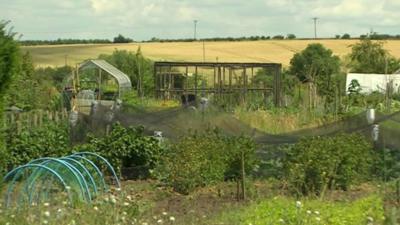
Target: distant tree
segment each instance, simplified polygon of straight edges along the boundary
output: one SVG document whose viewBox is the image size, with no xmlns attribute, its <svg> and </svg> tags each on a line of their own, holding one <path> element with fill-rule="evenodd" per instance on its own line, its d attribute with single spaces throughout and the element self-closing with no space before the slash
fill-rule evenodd
<svg viewBox="0 0 400 225">
<path fill-rule="evenodd" d="M 323 96 L 327 97 L 331 97 L 333 90 L 333 84 L 332 79 L 333 75 L 339 73 L 340 67 L 340 61 L 338 57 L 333 55 L 332 51 L 330 49 L 326 49 L 322 44 L 317 43 L 315 44 L 309 44 L 308 47 L 301 52 L 294 55 L 290 62 L 290 73 L 298 77 L 299 81 L 309 84 L 309 98 L 310 108 L 316 105 L 315 98 L 317 94 Z"/>
<path fill-rule="evenodd" d="M 350 62 L 349 67 L 351 72 L 362 73 L 377 73 L 381 74 L 388 73 L 392 73 L 399 69 L 400 65 L 400 61 L 392 56 L 390 54 L 383 46 L 383 42 L 374 42 L 369 39 L 365 39 L 351 46 L 353 51 L 349 54 Z"/>
<path fill-rule="evenodd" d="M 341 39 L 349 39 L 352 37 L 347 33 L 346 33 L 342 35 Z"/>
<path fill-rule="evenodd" d="M 335 35 L 335 39 L 340 39 L 342 37 L 339 35 Z"/>
<path fill-rule="evenodd" d="M 284 38 L 284 36 L 282 35 L 275 35 L 277 36 L 273 36 L 272 39 L 279 40 L 283 40 Z"/>
<path fill-rule="evenodd" d="M 287 39 L 291 39 L 289 40 L 296 39 L 296 35 L 292 34 L 287 34 L 286 40 Z"/>
<path fill-rule="evenodd" d="M 153 65 L 152 61 L 144 57 L 141 52 L 140 48 L 138 48 L 137 52 L 133 52 L 124 50 L 115 50 L 111 55 L 103 54 L 98 57 L 105 60 L 120 70 L 125 73 L 130 77 L 133 87 L 137 89 L 139 96 L 146 94 L 151 94 L 154 87 L 153 69 Z"/>
<path fill-rule="evenodd" d="M 113 42 L 114 43 L 128 43 L 133 42 L 133 40 L 129 38 L 123 36 L 123 35 L 120 34 L 116 37 L 114 37 Z"/>
</svg>

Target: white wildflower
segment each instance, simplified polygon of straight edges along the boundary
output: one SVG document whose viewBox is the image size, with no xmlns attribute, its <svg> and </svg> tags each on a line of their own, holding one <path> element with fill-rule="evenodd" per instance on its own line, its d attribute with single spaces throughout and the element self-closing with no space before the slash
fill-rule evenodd
<svg viewBox="0 0 400 225">
<path fill-rule="evenodd" d="M 310 210 L 307 210 L 306 212 L 309 216 L 312 212 Z"/>
<path fill-rule="evenodd" d="M 148 225 L 148 223 L 147 222 L 143 222 L 142 225 Z"/>
<path fill-rule="evenodd" d="M 13 214 L 9 217 L 14 218 L 15 218 L 15 215 Z"/>
<path fill-rule="evenodd" d="M 320 215 L 320 212 L 318 211 L 313 212 L 317 215 Z"/>
<path fill-rule="evenodd" d="M 63 201 L 62 203 L 63 205 L 67 205 L 69 203 L 67 201 Z"/>
<path fill-rule="evenodd" d="M 92 208 L 96 211 L 98 211 L 98 207 L 96 206 L 95 206 Z"/>
<path fill-rule="evenodd" d="M 168 213 L 166 212 L 162 212 L 162 213 L 165 217 Z"/>
<path fill-rule="evenodd" d="M 171 216 L 169 218 L 170 221 L 174 222 L 175 221 L 175 217 Z"/>
<path fill-rule="evenodd" d="M 121 190 L 121 188 L 116 188 L 115 190 L 118 192 L 122 191 Z"/>
<path fill-rule="evenodd" d="M 49 211 L 45 211 L 44 214 L 46 217 L 50 217 L 50 212 Z"/>
<path fill-rule="evenodd" d="M 111 198 L 111 202 L 114 204 L 117 202 L 115 197 L 114 196 Z"/>
<path fill-rule="evenodd" d="M 157 223 L 162 223 L 163 221 L 164 220 L 161 219 L 157 220 Z"/>
<path fill-rule="evenodd" d="M 296 201 L 296 206 L 297 208 L 301 208 L 302 207 L 302 203 L 300 201 Z"/>
<path fill-rule="evenodd" d="M 69 186 L 64 187 L 68 190 L 70 190 L 72 188 Z"/>
<path fill-rule="evenodd" d="M 127 212 L 123 211 L 125 212 L 121 213 L 125 216 L 127 215 Z"/>
<path fill-rule="evenodd" d="M 123 204 L 124 206 L 128 206 L 131 205 L 127 202 L 124 202 Z"/>
<path fill-rule="evenodd" d="M 319 218 L 321 217 L 319 217 L 314 218 L 318 221 L 322 220 Z"/>
<path fill-rule="evenodd" d="M 121 218 L 122 221 L 125 221 L 125 217 L 123 215 Z"/>
<path fill-rule="evenodd" d="M 279 220 L 280 223 L 284 223 L 284 221 L 281 217 Z"/>
<path fill-rule="evenodd" d="M 43 205 L 46 207 L 50 206 L 51 205 L 47 202 L 46 201 Z"/>
<path fill-rule="evenodd" d="M 367 217 L 368 224 L 369 223 L 371 223 L 375 220 L 373 218 L 369 216 L 370 217 Z"/>
<path fill-rule="evenodd" d="M 48 224 L 48 221 L 47 220 L 43 220 L 43 224 Z"/>
<path fill-rule="evenodd" d="M 62 209 L 60 208 L 56 211 L 60 214 L 62 211 Z"/>
</svg>

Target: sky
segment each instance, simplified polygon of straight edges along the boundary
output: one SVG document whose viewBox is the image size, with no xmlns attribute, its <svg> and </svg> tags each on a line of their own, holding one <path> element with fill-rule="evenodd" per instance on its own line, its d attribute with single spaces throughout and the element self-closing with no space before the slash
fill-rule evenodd
<svg viewBox="0 0 400 225">
<path fill-rule="evenodd" d="M 357 36 L 368 33 L 372 30 L 379 33 L 400 34 L 400 0 L 0 0 L 0 20 L 9 20 L 13 30 L 21 34 L 23 40 L 50 40 L 60 38 L 101 39 L 111 39 L 119 34 L 138 40 L 147 40 L 153 37 L 172 39 L 177 38 L 194 38 L 194 25 L 193 20 L 198 20 L 197 27 L 197 38 L 218 37 L 234 37 L 258 35 L 268 36 L 294 34 L 298 37 L 307 38 L 314 37 L 314 30 L 313 17 L 318 17 L 317 33 L 319 37 L 333 37 L 337 34 L 348 33 L 353 36 Z"/>
</svg>

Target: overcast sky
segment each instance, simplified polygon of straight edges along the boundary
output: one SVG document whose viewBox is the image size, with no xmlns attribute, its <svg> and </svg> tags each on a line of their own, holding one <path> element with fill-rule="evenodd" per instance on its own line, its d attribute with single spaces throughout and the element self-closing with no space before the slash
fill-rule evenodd
<svg viewBox="0 0 400 225">
<path fill-rule="evenodd" d="M 314 33 L 312 17 L 320 18 L 318 24 L 318 37 L 332 37 L 336 34 L 350 33 L 353 37 L 368 33 L 371 29 L 379 33 L 400 34 L 400 0 L 0 0 L 0 20 L 10 20 L 15 31 L 23 34 L 23 39 L 92 38 L 112 38 L 120 33 L 136 40 L 146 40 L 152 37 L 167 38 L 193 38 L 193 20 L 198 20 L 198 37 L 214 37 L 262 35 L 269 36 L 292 33 L 299 37 L 313 37 Z"/>
</svg>

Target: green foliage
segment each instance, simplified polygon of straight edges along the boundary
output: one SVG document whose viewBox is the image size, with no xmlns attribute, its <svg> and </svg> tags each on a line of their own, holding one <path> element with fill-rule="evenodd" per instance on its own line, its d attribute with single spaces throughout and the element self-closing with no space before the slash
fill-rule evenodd
<svg viewBox="0 0 400 225">
<path fill-rule="evenodd" d="M 318 90 L 318 94 L 325 96 L 330 94 L 333 92 L 332 88 L 333 86 L 331 81 L 332 79 L 332 75 L 339 73 L 340 65 L 340 61 L 338 57 L 333 55 L 332 50 L 326 49 L 323 45 L 318 43 L 319 44 L 309 44 L 306 49 L 299 53 L 296 53 L 290 62 L 290 73 L 298 77 L 299 80 L 303 82 L 310 82 L 317 85 Z"/>
<path fill-rule="evenodd" d="M 172 145 L 162 157 L 162 163 L 158 167 L 155 174 L 163 181 L 167 184 L 172 186 L 176 191 L 187 194 L 194 190 L 195 188 L 205 186 L 223 181 L 226 178 L 238 178 L 240 173 L 242 154 L 243 154 L 245 165 L 245 170 L 248 172 L 252 170 L 256 164 L 255 153 L 255 144 L 250 138 L 244 137 L 230 137 L 222 135 L 218 130 L 210 130 L 203 133 L 197 133 L 181 138 L 178 143 Z"/>
<path fill-rule="evenodd" d="M 292 190 L 299 194 L 303 194 L 307 195 L 311 194 L 322 195 L 327 188 L 332 189 L 338 188 L 346 191 L 350 185 L 357 184 L 362 181 L 366 180 L 372 171 L 372 163 L 376 157 L 373 152 L 371 146 L 364 137 L 358 134 L 342 134 L 331 137 L 319 137 L 305 138 L 291 148 L 288 152 L 286 157 L 283 162 L 285 170 L 285 175 Z"/>
<path fill-rule="evenodd" d="M 68 129 L 68 124 L 62 123 L 46 122 L 43 126 L 29 129 L 25 127 L 19 134 L 10 130 L 7 134 L 6 140 L 7 150 L 7 166 L 15 167 L 41 157 L 58 157 L 66 155 L 70 152 L 70 147 Z"/>
<path fill-rule="evenodd" d="M 291 40 L 296 39 L 296 35 L 292 34 L 287 34 L 286 40 L 287 39 Z"/>
<path fill-rule="evenodd" d="M 19 66 L 20 59 L 19 52 L 19 47 L 17 43 L 14 39 L 14 34 L 6 30 L 7 23 L 0 21 L 0 122 L 3 118 L 4 96 L 8 88 L 13 77 L 16 73 Z M 0 130 L 0 165 L 5 165 L 5 158 L 1 157 L 6 155 L 3 139 L 3 132 L 4 131 Z"/>
<path fill-rule="evenodd" d="M 0 22 L 0 97 L 4 94 L 13 76 L 16 72 L 19 66 L 19 47 L 16 41 L 13 40 L 14 34 L 7 31 L 6 28 L 7 23 Z"/>
<path fill-rule="evenodd" d="M 74 147 L 75 151 L 89 151 L 98 153 L 109 160 L 114 167 L 119 170 L 123 167 L 136 167 L 143 166 L 151 169 L 157 164 L 159 157 L 162 151 L 162 147 L 159 145 L 159 141 L 153 137 L 144 135 L 144 127 L 138 127 L 134 128 L 132 127 L 126 128 L 117 123 L 112 126 L 111 132 L 106 136 L 98 138 L 99 137 L 90 136 L 87 144 Z"/>
<path fill-rule="evenodd" d="M 387 73 L 390 74 L 394 72 L 399 69 L 399 65 L 400 61 L 392 56 L 390 54 L 383 46 L 384 42 L 374 42 L 369 39 L 364 39 L 358 43 L 351 46 L 352 47 L 352 51 L 349 55 L 351 61 L 349 65 L 351 72 L 360 73 L 374 73 L 383 74 Z"/>
<path fill-rule="evenodd" d="M 129 38 L 123 36 L 123 35 L 120 34 L 116 37 L 114 37 L 113 42 L 114 43 L 128 43 L 133 42 L 133 40 Z"/>
<path fill-rule="evenodd" d="M 137 89 L 138 93 L 138 96 L 148 95 L 152 94 L 154 89 L 153 66 L 152 61 L 148 59 L 143 56 L 139 47 L 137 53 L 124 50 L 115 50 L 111 55 L 107 55 L 103 54 L 98 57 L 105 60 L 120 70 L 125 73 L 130 77 L 133 87 Z"/>
<path fill-rule="evenodd" d="M 255 225 L 274 224 L 299 225 L 317 225 L 321 224 L 338 225 L 342 225 L 383 224 L 384 218 L 383 200 L 378 196 L 373 195 L 351 201 L 326 201 L 305 199 L 297 203 L 294 199 L 280 196 L 263 200 L 248 207 L 238 210 L 230 211 L 212 220 L 209 224 L 251 224 Z"/>
<path fill-rule="evenodd" d="M 351 38 L 350 34 L 346 33 L 342 35 L 341 39 L 350 39 Z"/>
<path fill-rule="evenodd" d="M 16 106 L 27 111 L 35 109 L 48 109 L 50 110 L 59 109 L 61 105 L 60 92 L 63 88 L 63 81 L 71 72 L 72 68 L 68 67 L 50 68 L 40 68 L 35 70 L 30 53 L 26 52 L 22 57 L 22 62 L 10 85 L 10 90 L 6 96 L 6 101 L 8 105 Z"/>
</svg>

